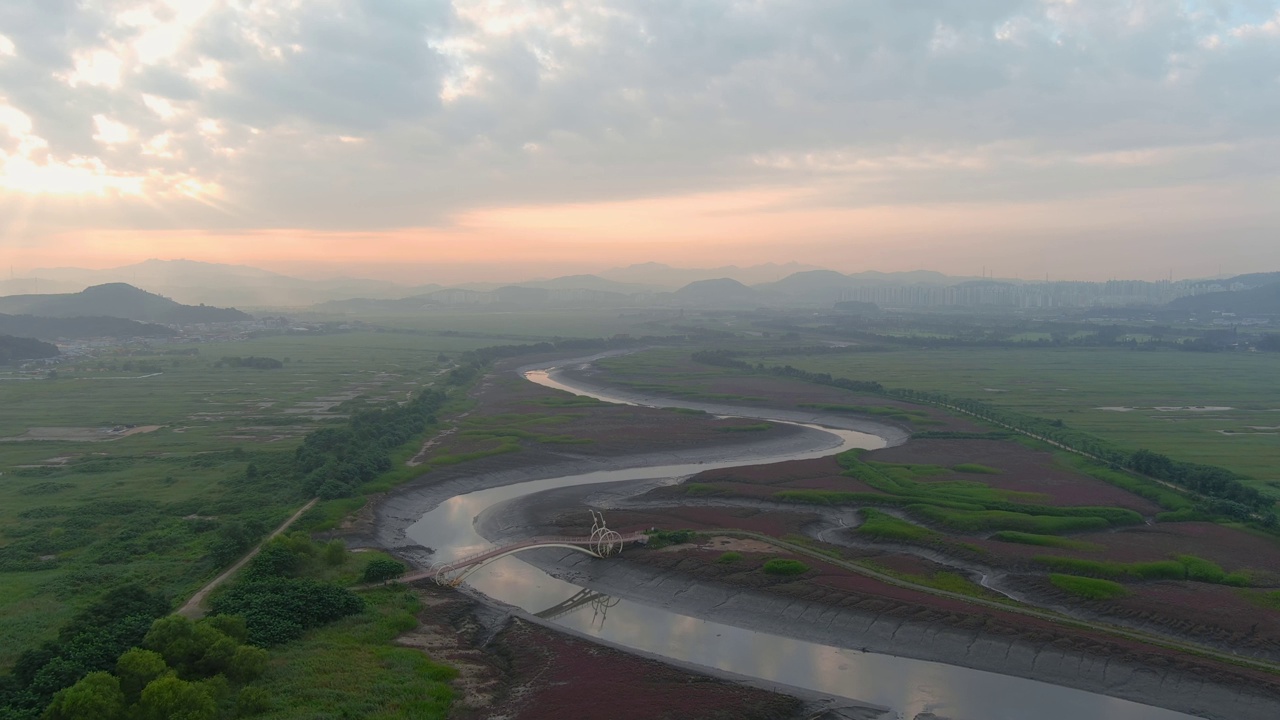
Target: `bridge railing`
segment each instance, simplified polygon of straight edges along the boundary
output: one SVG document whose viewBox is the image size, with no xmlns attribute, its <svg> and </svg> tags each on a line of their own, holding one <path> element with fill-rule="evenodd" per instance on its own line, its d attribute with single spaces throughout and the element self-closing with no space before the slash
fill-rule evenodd
<svg viewBox="0 0 1280 720">
<path fill-rule="evenodd" d="M 489 558 L 521 549 L 547 545 L 565 544 L 586 547 L 599 544 L 599 538 L 574 536 L 539 536 L 495 547 L 460 558 L 435 565 L 425 571 L 412 574 L 404 579 L 419 579 L 433 577 L 439 574 L 451 572 L 482 562 Z M 615 541 L 621 544 L 647 541 L 647 535 L 640 532 L 618 537 Z"/>
</svg>

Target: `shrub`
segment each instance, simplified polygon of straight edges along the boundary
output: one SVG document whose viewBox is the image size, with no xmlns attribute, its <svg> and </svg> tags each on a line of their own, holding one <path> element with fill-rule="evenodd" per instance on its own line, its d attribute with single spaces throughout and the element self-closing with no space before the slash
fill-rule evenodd
<svg viewBox="0 0 1280 720">
<path fill-rule="evenodd" d="M 764 572 L 769 574 L 786 576 L 799 575 L 808 571 L 809 567 L 800 561 L 792 559 L 776 558 L 766 561 L 763 567 Z"/>
<path fill-rule="evenodd" d="M 211 600 L 212 611 L 216 614 L 230 614 L 243 616 L 247 625 L 249 641 L 254 645 L 264 647 L 278 644 L 301 636 L 304 631 L 361 611 L 366 607 L 362 598 L 336 585 L 305 579 L 271 578 L 238 582 Z"/>
<path fill-rule="evenodd" d="M 689 543 L 696 537 L 697 533 L 691 530 L 677 530 L 673 531 L 657 530 L 649 533 L 648 547 L 655 549 L 668 546 Z"/>
<path fill-rule="evenodd" d="M 368 563 L 364 569 L 362 576 L 362 581 L 368 583 L 385 582 L 398 577 L 405 572 L 406 567 L 403 563 L 387 558 L 375 558 Z"/>
<path fill-rule="evenodd" d="M 322 553 L 325 563 L 332 566 L 338 566 L 344 564 L 346 557 L 346 550 L 345 543 L 339 539 L 333 539 L 325 545 Z"/>
<path fill-rule="evenodd" d="M 1063 574 L 1052 574 L 1049 579 L 1053 585 L 1069 593 L 1085 599 L 1096 600 L 1107 600 L 1125 596 L 1129 594 L 1128 590 L 1118 583 L 1110 581 Z"/>
<path fill-rule="evenodd" d="M 723 564 L 730 564 L 738 562 L 742 559 L 741 553 L 733 551 L 729 551 L 724 553 L 717 558 L 716 562 Z"/>
<path fill-rule="evenodd" d="M 234 713 L 236 717 L 248 717 L 265 713 L 272 708 L 272 698 L 268 691 L 260 687 L 250 686 L 241 689 L 237 696 Z"/>
</svg>

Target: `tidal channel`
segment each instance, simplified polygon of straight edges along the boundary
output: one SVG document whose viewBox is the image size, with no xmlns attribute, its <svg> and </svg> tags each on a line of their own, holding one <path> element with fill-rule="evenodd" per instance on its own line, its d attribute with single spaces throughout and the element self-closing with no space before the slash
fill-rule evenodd
<svg viewBox="0 0 1280 720">
<path fill-rule="evenodd" d="M 1172 720 L 1191 720 L 1190 715 L 1048 683 L 945 664 L 816 643 L 705 620 L 621 597 L 600 594 L 554 577 L 513 555 L 489 563 L 468 577 L 467 584 L 495 601 L 521 609 L 579 633 L 624 648 L 766 683 L 799 688 L 889 709 L 887 717 L 911 719 L 924 712 L 955 720 Z M 495 546 L 476 531 L 476 518 L 490 507 L 551 489 L 580 485 L 662 479 L 669 483 L 711 469 L 822 457 L 853 448 L 883 448 L 885 439 L 864 433 L 821 426 L 831 437 L 829 445 L 805 452 L 739 460 L 633 468 L 530 481 L 457 495 L 432 509 L 406 531 L 412 540 L 434 550 L 433 560 L 448 562 Z M 551 367 L 524 371 L 526 379 L 545 386 L 612 403 L 705 409 L 707 405 L 663 398 L 649 402 L 574 382 Z M 715 405 L 715 414 L 798 424 L 793 413 Z M 760 617 L 758 626 L 769 627 L 769 617 Z"/>
</svg>

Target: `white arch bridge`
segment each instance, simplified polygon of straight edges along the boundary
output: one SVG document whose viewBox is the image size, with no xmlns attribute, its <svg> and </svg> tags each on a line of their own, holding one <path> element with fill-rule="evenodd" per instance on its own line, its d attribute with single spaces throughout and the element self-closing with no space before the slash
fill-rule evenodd
<svg viewBox="0 0 1280 720">
<path fill-rule="evenodd" d="M 457 586 L 478 569 L 492 561 L 529 549 L 538 548 L 560 548 L 578 551 L 597 558 L 606 558 L 620 553 L 626 544 L 647 543 L 649 537 L 643 532 L 622 535 L 605 527 L 603 516 L 593 513 L 592 535 L 586 537 L 560 536 L 535 537 L 496 547 L 462 558 L 434 564 L 426 570 L 402 576 L 399 582 L 411 582 L 430 578 L 440 585 Z"/>
</svg>

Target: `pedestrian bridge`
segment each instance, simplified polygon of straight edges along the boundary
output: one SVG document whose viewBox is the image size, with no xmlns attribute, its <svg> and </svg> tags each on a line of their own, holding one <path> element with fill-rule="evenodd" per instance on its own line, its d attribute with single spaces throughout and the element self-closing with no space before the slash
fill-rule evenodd
<svg viewBox="0 0 1280 720">
<path fill-rule="evenodd" d="M 640 544 L 648 542 L 648 537 L 643 531 L 624 535 L 608 529 L 601 524 L 594 528 L 592 536 L 555 536 L 535 537 L 495 547 L 463 558 L 434 564 L 426 570 L 402 576 L 399 582 L 411 582 L 430 578 L 441 585 L 455 586 L 463 582 L 465 578 L 489 562 L 530 549 L 539 548 L 559 548 L 577 551 L 600 559 L 618 554 L 627 544 Z"/>
</svg>

